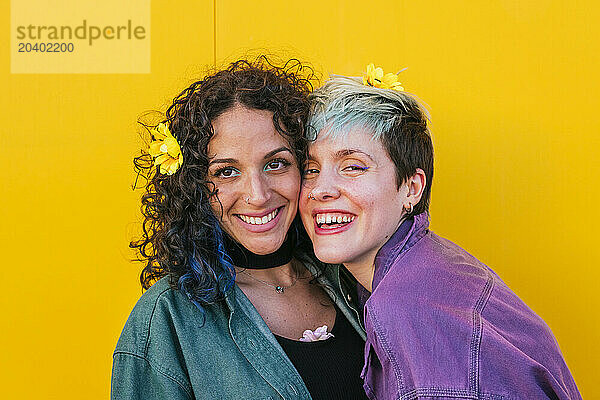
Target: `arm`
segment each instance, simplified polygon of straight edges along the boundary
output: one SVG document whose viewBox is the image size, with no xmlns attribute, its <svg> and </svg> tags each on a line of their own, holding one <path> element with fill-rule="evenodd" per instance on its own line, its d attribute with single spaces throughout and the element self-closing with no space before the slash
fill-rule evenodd
<svg viewBox="0 0 600 400">
<path fill-rule="evenodd" d="M 125 352 L 115 352 L 113 358 L 113 362 L 111 386 L 111 400 L 129 399 L 150 400 L 156 399 L 167 400 L 187 400 L 194 399 L 190 386 L 158 366 L 152 364 L 149 360 L 142 356 L 136 354 Z"/>
</svg>

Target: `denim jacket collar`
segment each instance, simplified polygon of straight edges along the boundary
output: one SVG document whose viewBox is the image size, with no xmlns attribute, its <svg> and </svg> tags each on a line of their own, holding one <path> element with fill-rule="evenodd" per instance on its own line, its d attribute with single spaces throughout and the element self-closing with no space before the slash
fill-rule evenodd
<svg viewBox="0 0 600 400">
<path fill-rule="evenodd" d="M 225 304 L 229 311 L 229 332 L 239 350 L 259 374 L 284 398 L 296 398 L 311 399 L 310 395 L 304 383 L 291 362 L 262 318 L 258 313 L 250 301 L 238 286 L 234 285 L 225 298 Z M 303 255 L 296 255 L 314 276 L 318 276 L 317 281 L 324 286 L 334 294 L 333 300 L 348 319 L 364 340 L 366 336 L 363 328 L 359 324 L 357 311 L 351 308 L 347 301 L 347 295 L 343 290 L 340 282 L 339 265 L 330 265 L 321 270 L 317 267 L 309 256 Z"/>
<path fill-rule="evenodd" d="M 293 365 L 262 318 L 258 313 L 250 301 L 238 286 L 234 285 L 225 298 L 225 303 L 229 311 L 229 332 L 234 342 L 240 351 L 257 372 L 277 391 L 282 398 L 301 398 L 310 399 L 311 397 L 306 386 Z"/>
</svg>

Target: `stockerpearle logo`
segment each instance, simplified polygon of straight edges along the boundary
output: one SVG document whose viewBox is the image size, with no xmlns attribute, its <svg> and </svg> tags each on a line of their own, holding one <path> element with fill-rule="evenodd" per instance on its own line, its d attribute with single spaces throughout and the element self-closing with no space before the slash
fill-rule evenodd
<svg viewBox="0 0 600 400">
<path fill-rule="evenodd" d="M 150 73 L 150 0 L 105 0 L 101 1 L 81 0 L 58 0 L 51 2 L 44 0 L 11 0 L 11 73 Z"/>
</svg>

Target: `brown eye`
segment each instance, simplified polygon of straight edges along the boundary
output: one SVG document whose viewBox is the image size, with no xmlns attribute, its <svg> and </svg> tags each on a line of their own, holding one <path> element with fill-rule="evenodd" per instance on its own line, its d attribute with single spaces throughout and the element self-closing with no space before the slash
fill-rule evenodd
<svg viewBox="0 0 600 400">
<path fill-rule="evenodd" d="M 213 176 L 223 178 L 228 178 L 241 175 L 239 171 L 232 167 L 226 167 L 224 168 L 218 169 L 213 175 Z"/>
<path fill-rule="evenodd" d="M 314 177 L 320 172 L 315 163 L 311 162 L 306 162 L 302 171 L 302 176 L 305 178 L 310 178 Z"/>
<path fill-rule="evenodd" d="M 274 171 L 282 169 L 292 164 L 288 161 L 283 159 L 276 159 L 267 163 L 264 168 L 264 171 Z"/>
<path fill-rule="evenodd" d="M 344 163 L 341 167 L 341 172 L 349 176 L 357 176 L 361 175 L 370 168 L 361 163 L 355 163 L 357 162 L 354 163 Z"/>
<path fill-rule="evenodd" d="M 303 175 L 305 177 L 311 177 L 319 173 L 320 172 L 318 169 L 314 168 L 306 168 L 305 170 L 304 168 Z"/>
<path fill-rule="evenodd" d="M 349 166 L 348 166 L 343 169 L 345 171 L 365 171 L 370 168 L 368 167 L 361 166 L 359 165 L 354 164 Z"/>
</svg>

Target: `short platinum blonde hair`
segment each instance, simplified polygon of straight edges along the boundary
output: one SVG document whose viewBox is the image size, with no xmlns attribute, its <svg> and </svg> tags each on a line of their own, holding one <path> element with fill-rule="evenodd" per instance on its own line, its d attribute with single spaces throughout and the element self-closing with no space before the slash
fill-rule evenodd
<svg viewBox="0 0 600 400">
<path fill-rule="evenodd" d="M 307 139 L 313 141 L 320 137 L 341 137 L 347 135 L 355 127 L 361 127 L 371 132 L 373 140 L 380 140 L 396 167 L 396 183 L 398 187 L 416 172 L 417 168 L 423 169 L 426 176 L 426 185 L 420 202 L 414 206 L 412 216 L 428 210 L 433 172 L 433 147 L 430 130 L 428 126 L 429 114 L 426 108 L 417 97 L 406 92 L 378 88 L 365 85 L 357 78 L 335 76 L 310 95 L 311 107 L 306 133 Z"/>
</svg>

